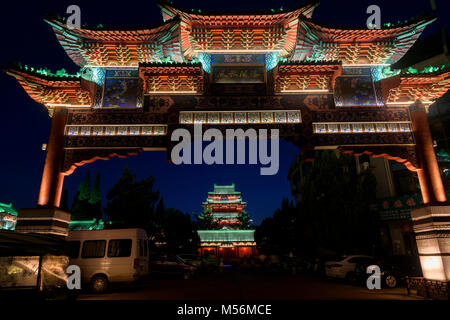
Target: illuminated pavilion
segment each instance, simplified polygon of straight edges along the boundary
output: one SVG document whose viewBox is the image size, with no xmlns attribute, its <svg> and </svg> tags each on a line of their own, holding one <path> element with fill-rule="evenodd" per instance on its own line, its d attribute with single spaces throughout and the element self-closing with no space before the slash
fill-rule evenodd
<svg viewBox="0 0 450 320">
<path fill-rule="evenodd" d="M 240 229 L 238 217 L 247 205 L 242 199 L 241 192 L 236 191 L 234 184 L 230 185 L 220 186 L 215 184 L 213 192 L 208 192 L 208 196 L 205 202 L 201 203 L 205 212 L 210 212 L 212 219 L 220 226 L 219 230 L 197 230 L 200 240 L 200 246 L 199 251 L 202 256 L 210 255 L 227 258 L 232 257 L 248 257 L 257 253 L 254 237 L 255 230 Z"/>
<path fill-rule="evenodd" d="M 30 97 L 47 108 L 52 121 L 37 208 L 20 210 L 16 230 L 27 232 L 33 231 L 67 236 L 70 214 L 59 209 L 64 177 L 73 173 L 76 168 L 96 160 L 135 155 L 143 151 L 166 150 L 169 156 L 174 145 L 170 138 L 173 131 L 181 127 L 193 132 L 193 123 L 224 131 L 231 128 L 257 128 L 278 129 L 280 137 L 298 145 L 309 159 L 313 156 L 314 150 L 336 148 L 345 153 L 383 157 L 403 163 L 408 169 L 417 173 L 422 193 L 423 206 L 411 212 L 424 278 L 448 285 L 450 278 L 450 211 L 435 155 L 426 113 L 427 107 L 450 89 L 450 66 L 428 66 L 422 69 L 396 70 L 391 68 L 409 49 L 435 17 L 426 15 L 396 24 L 385 23 L 380 29 L 331 26 L 313 20 L 312 15 L 319 2 L 310 1 L 294 9 L 244 13 L 206 13 L 199 10 L 185 10 L 167 2 L 159 3 L 164 22 L 150 27 L 126 27 L 112 28 L 84 26 L 78 29 L 69 29 L 64 18 L 50 16 L 45 20 L 53 30 L 61 46 L 80 70 L 74 75 L 15 64 L 9 66 L 4 70 L 16 79 Z"/>
</svg>

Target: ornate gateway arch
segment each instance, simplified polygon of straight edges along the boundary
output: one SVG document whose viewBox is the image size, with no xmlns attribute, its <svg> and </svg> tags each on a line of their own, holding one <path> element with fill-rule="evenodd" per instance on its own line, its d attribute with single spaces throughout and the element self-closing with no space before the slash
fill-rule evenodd
<svg viewBox="0 0 450 320">
<path fill-rule="evenodd" d="M 356 155 L 364 154 L 396 160 L 418 174 L 424 206 L 412 213 L 425 278 L 440 280 L 450 280 L 450 213 L 434 152 L 425 109 L 450 88 L 450 69 L 444 67 L 428 68 L 426 72 L 391 70 L 390 66 L 401 58 L 434 18 L 426 16 L 396 25 L 385 26 L 380 29 L 327 27 L 310 19 L 317 3 L 311 3 L 293 10 L 247 14 L 210 14 L 184 10 L 167 3 L 160 3 L 164 23 L 148 28 L 93 28 L 69 29 L 61 18 L 49 18 L 45 20 L 52 28 L 58 40 L 69 56 L 81 69 L 76 75 L 13 64 L 4 70 L 16 79 L 29 95 L 48 109 L 52 122 L 37 209 L 22 210 L 17 230 L 46 232 L 66 235 L 70 216 L 58 209 L 64 177 L 83 164 L 115 156 L 124 157 L 148 150 L 171 150 L 170 134 L 177 128 L 192 129 L 195 123 L 224 130 L 228 128 L 278 128 L 281 136 L 300 146 L 305 153 L 315 149 L 334 148 Z"/>
</svg>

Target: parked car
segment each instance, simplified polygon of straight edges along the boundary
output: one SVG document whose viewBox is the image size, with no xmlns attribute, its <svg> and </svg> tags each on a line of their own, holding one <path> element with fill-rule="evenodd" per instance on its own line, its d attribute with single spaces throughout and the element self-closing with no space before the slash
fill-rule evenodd
<svg viewBox="0 0 450 320">
<path fill-rule="evenodd" d="M 350 255 L 348 256 L 342 256 L 338 258 L 333 261 L 329 261 L 325 263 L 325 273 L 327 277 L 345 279 L 350 282 L 357 282 L 357 276 L 355 270 L 357 265 L 368 265 L 375 264 L 375 260 L 373 257 L 364 255 Z"/>
<path fill-rule="evenodd" d="M 148 249 L 147 236 L 145 230 L 133 228 L 135 229 L 113 229 L 103 230 L 69 231 L 69 240 L 71 245 L 70 264 L 77 265 L 81 268 L 81 279 L 83 283 L 89 284 L 90 289 L 95 293 L 104 293 L 112 282 L 133 282 L 147 275 L 148 275 Z"/>
<path fill-rule="evenodd" d="M 400 255 L 396 256 L 387 257 L 378 261 L 373 264 L 380 267 L 381 275 L 381 286 L 389 288 L 394 288 L 399 285 L 404 284 L 406 277 L 417 277 L 422 275 L 420 266 L 420 262 L 417 257 L 411 256 L 403 256 Z M 358 264 L 355 271 L 357 279 L 362 283 L 365 283 L 369 275 L 367 272 L 367 267 L 372 264 L 365 263 L 361 264 Z"/>
<path fill-rule="evenodd" d="M 150 273 L 156 274 L 160 274 L 181 276 L 185 279 L 190 279 L 197 275 L 198 271 L 198 267 L 183 260 L 183 259 L 176 255 L 156 254 L 158 255 L 151 255 L 150 260 Z"/>
<path fill-rule="evenodd" d="M 331 254 L 329 253 L 327 254 L 323 254 L 312 256 L 311 257 L 311 273 L 319 276 L 326 276 L 326 263 L 330 261 L 342 260 L 342 255 Z"/>
</svg>

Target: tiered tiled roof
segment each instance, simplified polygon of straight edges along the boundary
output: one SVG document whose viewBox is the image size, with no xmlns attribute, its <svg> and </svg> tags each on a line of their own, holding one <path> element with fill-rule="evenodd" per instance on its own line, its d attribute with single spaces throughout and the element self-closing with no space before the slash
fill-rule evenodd
<svg viewBox="0 0 450 320">
<path fill-rule="evenodd" d="M 318 2 L 314 1 L 294 9 L 261 13 L 205 13 L 199 11 L 189 11 L 165 2 L 159 4 L 166 22 L 156 26 L 145 28 L 118 28 L 112 29 L 84 27 L 80 29 L 69 29 L 63 20 L 55 18 L 45 19 L 54 30 L 60 43 L 74 62 L 81 66 L 136 66 L 140 63 L 155 62 L 181 62 L 199 58 L 198 52 L 275 52 L 291 61 L 324 61 L 337 60 L 345 64 L 391 64 L 399 60 L 418 38 L 426 25 L 435 19 L 429 16 L 422 17 L 394 26 L 389 26 L 378 29 L 371 29 L 359 27 L 332 27 L 314 22 L 310 18 Z"/>
<path fill-rule="evenodd" d="M 16 78 L 16 79 L 32 99 L 47 106 L 50 110 L 53 107 L 60 105 L 76 107 L 91 107 L 92 101 L 89 89 L 89 83 L 82 84 L 83 80 L 80 75 L 70 75 L 60 71 L 55 74 L 51 73 L 47 70 L 37 69 L 30 68 L 26 66 L 16 65 L 10 64 L 5 70 L 6 73 Z"/>
<path fill-rule="evenodd" d="M 302 17 L 299 24 L 298 33 L 295 50 L 291 58 L 291 61 L 313 60 L 318 61 L 339 60 L 344 64 L 392 64 L 399 60 L 413 44 L 427 25 L 435 20 L 430 16 L 424 16 L 396 26 L 383 27 L 380 29 L 369 29 L 365 27 L 337 27 L 327 26 Z"/>
<path fill-rule="evenodd" d="M 404 72 L 394 76 L 381 80 L 383 91 L 383 98 L 386 103 L 393 105 L 397 104 L 402 105 L 407 105 L 419 100 L 428 105 L 441 96 L 450 89 L 450 66 L 436 71 L 419 73 L 413 69 L 408 72 Z"/>
<path fill-rule="evenodd" d="M 49 18 L 44 20 L 51 25 L 60 43 L 66 52 L 73 61 L 80 66 L 137 66 L 139 63 L 169 61 L 180 62 L 184 61 L 181 52 L 179 34 L 179 26 L 180 20 L 176 18 L 153 27 L 136 29 L 128 28 L 106 29 L 91 28 L 69 29 L 64 21 L 53 18 Z"/>
<path fill-rule="evenodd" d="M 334 89 L 336 79 L 341 73 L 342 69 L 342 65 L 339 61 L 317 62 L 303 62 L 294 62 L 280 63 L 274 75 L 275 81 L 275 92 L 302 91 L 314 90 L 331 91 Z"/>
<path fill-rule="evenodd" d="M 202 65 L 199 63 L 147 63 L 139 65 L 139 72 L 142 79 L 144 79 L 144 93 L 161 92 L 169 92 L 174 93 L 187 92 L 198 93 L 202 92 L 204 79 L 203 76 Z"/>
<path fill-rule="evenodd" d="M 184 55 L 189 59 L 195 56 L 197 51 L 242 51 L 269 50 L 280 51 L 284 57 L 291 53 L 295 45 L 298 24 L 300 15 L 310 16 L 319 2 L 315 1 L 294 9 L 280 12 L 260 13 L 223 13 L 217 14 L 194 12 L 179 8 L 165 2 L 160 3 L 164 19 L 172 19 L 178 16 L 181 17 L 180 31 L 181 35 L 181 43 Z"/>
</svg>

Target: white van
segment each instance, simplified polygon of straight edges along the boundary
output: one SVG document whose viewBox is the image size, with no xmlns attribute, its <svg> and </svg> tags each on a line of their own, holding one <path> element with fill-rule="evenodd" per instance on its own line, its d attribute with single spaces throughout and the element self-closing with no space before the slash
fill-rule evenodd
<svg viewBox="0 0 450 320">
<path fill-rule="evenodd" d="M 70 231 L 68 239 L 71 245 L 71 249 L 70 264 L 79 266 L 81 270 L 81 279 L 82 283 L 89 284 L 91 290 L 96 293 L 100 293 L 106 291 L 110 283 L 115 282 L 132 282 L 148 274 L 148 258 L 149 252 L 146 232 L 143 229 L 133 229 L 88 230 L 84 231 Z"/>
</svg>

